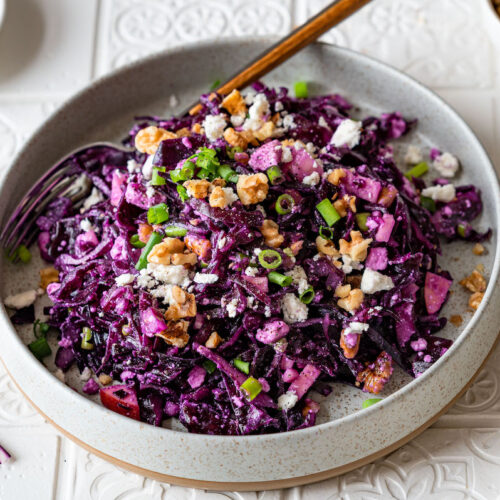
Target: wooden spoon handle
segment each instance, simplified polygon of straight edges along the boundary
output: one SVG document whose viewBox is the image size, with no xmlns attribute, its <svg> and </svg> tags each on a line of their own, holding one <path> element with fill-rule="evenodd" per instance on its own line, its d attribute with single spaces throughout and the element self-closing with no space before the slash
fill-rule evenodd
<svg viewBox="0 0 500 500">
<path fill-rule="evenodd" d="M 255 81 L 308 45 L 334 26 L 368 3 L 371 0 L 335 0 L 316 15 L 265 51 L 259 55 L 246 66 L 215 90 L 218 94 L 225 95 L 236 89 L 240 89 Z M 193 115 L 200 111 L 202 105 L 198 104 L 189 110 L 189 114 Z"/>
</svg>

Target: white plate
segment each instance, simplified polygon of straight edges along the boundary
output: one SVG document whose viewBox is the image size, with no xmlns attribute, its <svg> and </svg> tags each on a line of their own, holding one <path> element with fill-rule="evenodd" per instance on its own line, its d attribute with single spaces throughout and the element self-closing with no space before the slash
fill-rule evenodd
<svg viewBox="0 0 500 500">
<path fill-rule="evenodd" d="M 419 129 L 406 140 L 451 151 L 460 157 L 463 167 L 458 183 L 474 182 L 482 190 L 485 210 L 477 224 L 482 228 L 492 226 L 495 231 L 486 256 L 478 260 L 467 245 L 457 244 L 446 248 L 446 257 L 440 261 L 458 279 L 469 273 L 479 261 L 484 263 L 490 283 L 482 304 L 473 317 L 464 313 L 467 296 L 457 284 L 443 315 L 460 313 L 467 319 L 461 329 L 447 326 L 444 335 L 459 338 L 445 356 L 421 377 L 410 383 L 399 371 L 385 392 L 386 400 L 367 410 L 359 411 L 364 394 L 349 387 L 336 385 L 332 394 L 322 406 L 320 426 L 289 433 L 246 437 L 196 435 L 154 427 L 114 414 L 59 382 L 44 366 L 35 360 L 24 344 L 32 339 L 29 329 L 13 330 L 3 309 L 0 315 L 2 330 L 2 359 L 16 382 L 40 410 L 69 435 L 102 454 L 138 471 L 171 482 L 225 490 L 248 489 L 267 489 L 313 481 L 346 471 L 393 449 L 427 426 L 461 391 L 478 369 L 493 345 L 498 333 L 499 309 L 489 304 L 498 302 L 499 290 L 494 288 L 499 266 L 496 229 L 500 220 L 498 183 L 491 164 L 481 145 L 461 118 L 433 93 L 398 71 L 354 52 L 325 45 L 317 45 L 307 49 L 264 79 L 271 85 L 292 85 L 295 80 L 308 80 L 313 93 L 339 92 L 360 107 L 359 113 L 401 110 L 405 116 L 420 118 Z M 0 216 L 4 220 L 21 195 L 48 166 L 71 149 L 92 140 L 117 139 L 127 131 L 134 115 L 149 113 L 163 115 L 173 113 L 168 107 L 169 98 L 173 93 L 184 106 L 216 80 L 226 76 L 273 41 L 237 39 L 196 45 L 159 54 L 122 69 L 95 83 L 67 103 L 36 132 L 11 167 L 0 190 Z M 1 296 L 35 286 L 38 280 L 36 261 L 28 269 L 2 263 Z"/>
</svg>

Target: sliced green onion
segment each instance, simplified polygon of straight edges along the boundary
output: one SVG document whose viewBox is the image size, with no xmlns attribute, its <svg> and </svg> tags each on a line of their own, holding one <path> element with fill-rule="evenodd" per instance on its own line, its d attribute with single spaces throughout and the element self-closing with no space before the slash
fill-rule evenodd
<svg viewBox="0 0 500 500">
<path fill-rule="evenodd" d="M 238 180 L 238 175 L 236 171 L 232 169 L 229 165 L 221 165 L 218 169 L 218 175 L 225 180 L 229 182 L 236 183 Z"/>
<path fill-rule="evenodd" d="M 248 399 L 251 400 L 255 399 L 262 390 L 262 386 L 258 380 L 253 377 L 249 377 L 241 384 L 240 389 L 246 393 Z"/>
<path fill-rule="evenodd" d="M 250 363 L 248 362 L 246 362 L 238 358 L 237 358 L 233 360 L 233 362 L 235 367 L 242 372 L 248 375 L 249 373 Z"/>
<path fill-rule="evenodd" d="M 283 250 L 283 253 L 287 255 L 288 257 L 293 258 L 295 257 L 292 250 L 290 250 L 292 249 L 288 247 Z"/>
<path fill-rule="evenodd" d="M 460 224 L 457 227 L 457 232 L 460 237 L 465 238 L 466 227 L 464 225 Z"/>
<path fill-rule="evenodd" d="M 310 304 L 316 295 L 312 286 L 309 286 L 305 291 L 300 294 L 299 299 L 305 304 Z"/>
<path fill-rule="evenodd" d="M 50 328 L 50 326 L 46 323 L 44 323 L 37 319 L 33 324 L 33 331 L 35 338 L 45 337 L 48 332 Z"/>
<path fill-rule="evenodd" d="M 332 229 L 328 227 L 324 226 L 320 226 L 319 232 L 320 236 L 324 239 L 333 239 L 334 235 Z"/>
<path fill-rule="evenodd" d="M 149 208 L 147 214 L 147 219 L 149 224 L 160 224 L 167 221 L 169 218 L 169 211 L 168 207 L 165 203 L 161 203 L 156 205 Z"/>
<path fill-rule="evenodd" d="M 260 252 L 258 256 L 259 263 L 266 269 L 275 269 L 280 266 L 282 262 L 282 258 L 280 254 L 275 250 L 267 249 Z"/>
<path fill-rule="evenodd" d="M 122 334 L 123 336 L 127 336 L 131 333 L 130 324 L 126 324 L 122 326 Z"/>
<path fill-rule="evenodd" d="M 365 409 L 383 400 L 380 398 L 371 398 L 363 401 L 362 405 L 362 409 Z"/>
<path fill-rule="evenodd" d="M 135 266 L 137 270 L 141 270 L 147 268 L 147 257 L 155 245 L 161 242 L 163 238 L 162 234 L 156 232 L 152 232 L 147 243 L 143 249 L 140 257 L 138 261 Z"/>
<path fill-rule="evenodd" d="M 186 235 L 187 233 L 187 229 L 179 227 L 173 226 L 169 226 L 164 229 L 165 231 L 165 235 L 168 237 L 182 237 Z"/>
<path fill-rule="evenodd" d="M 356 213 L 356 220 L 359 228 L 363 231 L 367 231 L 368 230 L 367 223 L 367 219 L 369 215 L 370 217 L 370 213 L 366 212 Z"/>
<path fill-rule="evenodd" d="M 316 205 L 316 209 L 318 210 L 329 227 L 330 227 L 342 218 L 341 217 L 336 210 L 329 199 L 323 199 L 320 203 Z"/>
<path fill-rule="evenodd" d="M 217 80 L 214 81 L 210 87 L 209 91 L 213 91 L 215 90 L 220 86 L 221 82 L 218 78 Z"/>
<path fill-rule="evenodd" d="M 193 178 L 195 169 L 195 164 L 189 161 L 185 161 L 181 169 L 181 173 L 183 181 L 184 180 L 188 180 Z"/>
<path fill-rule="evenodd" d="M 205 262 L 201 261 L 200 262 L 200 266 L 203 270 L 203 268 L 207 268 L 209 264 Z"/>
<path fill-rule="evenodd" d="M 185 187 L 180 185 L 177 186 L 177 191 L 179 195 L 179 196 L 183 202 L 187 201 L 189 198 L 189 196 Z"/>
<path fill-rule="evenodd" d="M 294 88 L 295 96 L 298 98 L 307 98 L 308 96 L 308 91 L 307 82 L 303 81 L 299 81 L 294 83 Z"/>
<path fill-rule="evenodd" d="M 403 175 L 411 180 L 412 177 L 420 177 L 426 173 L 427 173 L 429 168 L 427 163 L 425 162 L 421 162 L 416 165 Z"/>
<path fill-rule="evenodd" d="M 23 244 L 21 244 L 17 249 L 16 251 L 19 258 L 23 263 L 29 263 L 31 259 L 31 253 L 29 249 Z"/>
<path fill-rule="evenodd" d="M 243 152 L 242 148 L 238 146 L 236 146 L 232 147 L 226 148 L 226 152 L 227 156 L 231 159 L 234 159 L 235 153 L 239 153 Z"/>
<path fill-rule="evenodd" d="M 276 165 L 275 165 L 267 169 L 266 173 L 268 177 L 271 184 L 274 185 L 279 184 L 283 179 L 283 175 L 281 169 Z"/>
<path fill-rule="evenodd" d="M 423 207 L 432 213 L 436 212 L 436 206 L 435 201 L 431 198 L 423 196 L 420 196 L 421 207 L 422 206 Z"/>
<path fill-rule="evenodd" d="M 170 177 L 173 182 L 177 183 L 183 181 L 183 175 L 181 169 L 174 169 L 169 172 Z"/>
<path fill-rule="evenodd" d="M 202 364 L 202 365 L 206 371 L 210 374 L 214 372 L 216 368 L 217 367 L 215 363 L 210 360 L 205 360 Z"/>
<path fill-rule="evenodd" d="M 294 205 L 295 201 L 291 195 L 287 194 L 281 194 L 277 199 L 275 206 L 276 212 L 281 215 L 287 214 L 291 212 Z"/>
<path fill-rule="evenodd" d="M 166 167 L 162 167 L 155 166 L 152 170 L 152 174 L 151 185 L 154 186 L 158 186 L 165 185 L 166 183 L 166 179 L 158 174 L 160 173 L 158 172 L 166 172 Z"/>
<path fill-rule="evenodd" d="M 82 334 L 81 348 L 85 350 L 91 350 L 95 347 L 94 346 L 90 341 L 92 338 L 92 332 L 90 328 L 85 326 L 82 330 Z"/>
<path fill-rule="evenodd" d="M 139 239 L 139 235 L 135 234 L 131 236 L 129 240 L 130 244 L 135 248 L 142 248 L 146 246 L 146 244 Z"/>
<path fill-rule="evenodd" d="M 45 336 L 42 336 L 27 346 L 37 359 L 41 361 L 44 358 L 51 355 L 52 352 L 50 347 Z"/>
<path fill-rule="evenodd" d="M 293 280 L 291 276 L 287 276 L 283 274 L 279 273 L 275 271 L 271 271 L 268 275 L 268 279 L 269 281 L 278 285 L 282 287 L 290 286 Z"/>
</svg>

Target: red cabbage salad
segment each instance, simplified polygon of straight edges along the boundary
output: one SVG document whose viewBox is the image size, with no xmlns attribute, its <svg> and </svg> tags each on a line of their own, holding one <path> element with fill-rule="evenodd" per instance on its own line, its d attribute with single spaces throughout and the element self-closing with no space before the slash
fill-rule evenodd
<svg viewBox="0 0 500 500">
<path fill-rule="evenodd" d="M 82 204 L 74 206 L 69 198 L 56 198 L 38 220 L 40 254 L 50 265 L 40 270 L 41 288 L 5 298 L 6 305 L 17 310 L 12 318 L 15 323 L 32 322 L 36 339 L 28 346 L 40 360 L 52 353 L 46 337 L 57 334 L 58 346 L 55 361 L 60 378 L 76 364 L 88 395 L 99 394 L 103 404 L 112 411 L 159 426 L 173 416 L 193 433 L 237 435 L 272 433 L 314 426 L 321 402 L 339 383 L 353 385 L 369 395 L 380 394 L 397 365 L 413 378 L 421 375 L 446 352 L 453 342 L 438 335 L 448 320 L 439 313 L 449 297 L 453 277 L 438 265 L 441 241 L 467 240 L 478 255 L 492 232 L 478 233 L 471 223 L 483 211 L 480 193 L 473 185 L 457 186 L 452 181 L 460 167 L 458 159 L 451 153 L 408 146 L 405 159 L 396 164 L 391 144 L 417 125 L 395 112 L 359 119 L 350 118 L 351 104 L 337 94 L 308 97 L 306 84 L 300 82 L 293 98 L 286 88 L 272 89 L 258 82 L 244 95 L 236 90 L 224 97 L 213 93 L 201 96 L 201 110 L 181 118 L 139 117 L 123 144 L 134 149 L 129 153 L 110 148 L 90 148 L 71 159 L 73 167 L 92 182 L 92 191 Z M 460 283 L 471 292 L 469 307 L 476 309 L 487 286 L 479 267 Z M 46 316 L 35 320 L 32 303 L 45 291 L 53 305 L 45 309 Z M 19 248 L 20 261 L 29 261 L 29 250 Z M 428 171 L 435 180 L 427 183 L 422 178 Z M 370 396 L 363 408 L 380 400 Z"/>
</svg>

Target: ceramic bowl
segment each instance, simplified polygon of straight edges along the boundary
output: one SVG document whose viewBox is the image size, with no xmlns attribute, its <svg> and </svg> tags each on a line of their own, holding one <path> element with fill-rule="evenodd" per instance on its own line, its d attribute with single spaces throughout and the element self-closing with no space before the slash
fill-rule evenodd
<svg viewBox="0 0 500 500">
<path fill-rule="evenodd" d="M 241 437 L 195 435 L 173 428 L 157 428 L 115 414 L 57 380 L 44 365 L 38 362 L 24 345 L 32 339 L 30 328 L 14 330 L 3 307 L 0 312 L 2 346 L 0 354 L 13 379 L 32 402 L 46 417 L 76 441 L 104 457 L 141 473 L 173 483 L 224 490 L 254 490 L 288 486 L 314 481 L 347 471 L 393 450 L 424 429 L 455 400 L 481 366 L 497 339 L 499 315 L 497 278 L 500 263 L 497 235 L 500 195 L 494 170 L 482 146 L 462 119 L 446 104 L 428 89 L 392 68 L 352 51 L 318 43 L 306 49 L 263 79 L 271 85 L 292 85 L 295 80 L 308 80 L 312 93 L 339 92 L 358 106 L 354 115 L 400 110 L 406 117 L 419 117 L 418 129 L 406 138 L 405 142 L 420 143 L 427 151 L 432 146 L 455 153 L 463 165 L 457 183 L 474 182 L 482 191 L 485 209 L 477 224 L 482 229 L 491 226 L 494 232 L 486 255 L 480 258 L 473 255 L 470 247 L 459 243 L 446 247 L 441 263 L 459 280 L 481 262 L 485 267 L 490 285 L 476 314 L 466 313 L 467 295 L 457 283 L 443 315 L 462 314 L 465 320 L 461 328 L 448 325 L 443 335 L 457 339 L 452 348 L 420 378 L 410 381 L 398 371 L 384 393 L 384 401 L 366 410 L 360 410 L 365 394 L 353 388 L 337 385 L 322 406 L 319 424 L 315 427 L 288 433 Z M 134 116 L 147 114 L 166 115 L 175 112 L 168 105 L 173 94 L 183 108 L 218 79 L 223 79 L 270 44 L 273 39 L 247 40 L 238 39 L 195 45 L 158 54 L 121 69 L 94 83 L 71 99 L 38 129 L 15 160 L 0 187 L 0 217 L 4 221 L 21 196 L 42 172 L 68 151 L 91 140 L 118 139 L 126 133 Z M 36 286 L 38 279 L 36 258 L 30 268 L 2 262 L 1 297 Z"/>
</svg>

